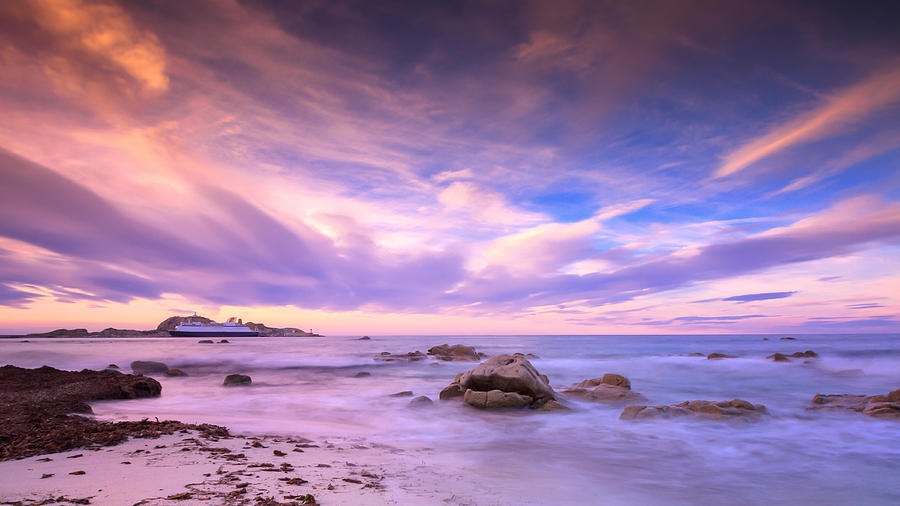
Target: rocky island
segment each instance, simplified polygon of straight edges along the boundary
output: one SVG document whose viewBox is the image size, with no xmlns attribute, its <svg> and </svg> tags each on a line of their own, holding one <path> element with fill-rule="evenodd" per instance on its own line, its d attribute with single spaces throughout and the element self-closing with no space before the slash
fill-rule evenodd
<svg viewBox="0 0 900 506">
<path fill-rule="evenodd" d="M 90 332 L 85 328 L 67 329 L 58 329 L 42 333 L 35 333 L 20 335 L 0 336 L 8 338 L 45 338 L 70 337 L 170 337 L 169 331 L 174 329 L 178 324 L 193 322 L 208 324 L 216 323 L 211 319 L 196 315 L 191 316 L 171 316 L 159 323 L 155 329 L 145 330 L 106 328 L 100 331 Z M 243 324 L 252 330 L 259 332 L 260 337 L 323 337 L 319 334 L 304 331 L 299 328 L 290 327 L 278 328 L 270 327 L 263 323 L 248 322 Z"/>
</svg>

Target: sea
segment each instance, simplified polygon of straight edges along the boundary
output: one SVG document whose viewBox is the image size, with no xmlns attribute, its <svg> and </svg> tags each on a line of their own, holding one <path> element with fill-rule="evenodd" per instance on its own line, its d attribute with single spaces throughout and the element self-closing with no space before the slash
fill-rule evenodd
<svg viewBox="0 0 900 506">
<path fill-rule="evenodd" d="M 157 377 L 164 389 L 160 398 L 92 403 L 96 418 L 107 420 L 170 419 L 227 426 L 233 433 L 295 435 L 319 441 L 360 441 L 393 448 L 430 450 L 425 464 L 468 479 L 472 490 L 491 489 L 495 503 L 644 505 L 653 504 L 783 504 L 900 505 L 900 421 L 870 418 L 856 413 L 807 411 L 815 393 L 884 394 L 900 387 L 900 334 L 872 335 L 792 335 L 796 340 L 782 340 L 783 335 L 649 335 L 403 336 L 279 337 L 229 338 L 229 344 L 199 344 L 196 338 L 0 339 L 0 362 L 25 367 L 50 366 L 66 370 L 101 369 L 114 363 L 127 372 L 132 360 L 155 360 L 187 372 L 188 377 Z M 619 420 L 622 407 L 566 399 L 571 411 L 541 413 L 532 410 L 480 411 L 455 400 L 438 401 L 438 393 L 459 373 L 475 366 L 470 362 L 381 362 L 373 359 L 382 352 L 405 353 L 443 344 L 467 344 L 488 355 L 521 352 L 538 356 L 530 361 L 557 388 L 608 373 L 622 374 L 653 406 L 698 399 L 718 401 L 738 398 L 767 406 L 771 416 L 756 424 L 677 419 L 640 422 Z M 789 353 L 813 349 L 821 358 L 777 363 L 764 358 L 774 352 Z M 410 408 L 410 397 L 391 397 L 402 390 L 434 399 L 431 408 Z M 253 377 L 249 387 L 223 387 L 223 377 L 234 372 Z M 724 353 L 738 357 L 712 361 L 689 353 Z"/>
</svg>

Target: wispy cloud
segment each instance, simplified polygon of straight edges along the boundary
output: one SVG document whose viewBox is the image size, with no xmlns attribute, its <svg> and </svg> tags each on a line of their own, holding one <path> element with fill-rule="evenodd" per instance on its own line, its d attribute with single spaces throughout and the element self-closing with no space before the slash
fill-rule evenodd
<svg viewBox="0 0 900 506">
<path fill-rule="evenodd" d="M 784 292 L 775 292 L 757 293 L 740 295 L 723 298 L 722 301 L 732 301 L 742 303 L 757 301 L 786 298 L 798 293 L 795 291 L 788 291 Z"/>
</svg>

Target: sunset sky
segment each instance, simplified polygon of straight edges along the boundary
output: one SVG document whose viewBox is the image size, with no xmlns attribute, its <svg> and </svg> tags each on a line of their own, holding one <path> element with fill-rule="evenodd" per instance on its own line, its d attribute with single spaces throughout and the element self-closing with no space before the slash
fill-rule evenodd
<svg viewBox="0 0 900 506">
<path fill-rule="evenodd" d="M 0 334 L 78 327 L 152 328 L 168 315 L 198 312 L 220 321 L 230 316 L 331 334 L 492 333 L 615 334 L 770 332 L 899 332 L 900 326 L 900 5 L 896 2 L 457 1 L 419 2 L 140 1 L 19 0 L 0 6 Z"/>
</svg>

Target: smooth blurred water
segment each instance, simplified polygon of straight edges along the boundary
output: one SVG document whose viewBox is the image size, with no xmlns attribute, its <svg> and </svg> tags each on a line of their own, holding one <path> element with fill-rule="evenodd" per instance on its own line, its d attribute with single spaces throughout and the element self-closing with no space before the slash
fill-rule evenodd
<svg viewBox="0 0 900 506">
<path fill-rule="evenodd" d="M 0 362 L 26 367 L 48 365 L 64 369 L 101 368 L 114 362 L 126 371 L 131 360 L 158 360 L 188 372 L 188 378 L 157 377 L 164 387 L 161 398 L 136 401 L 94 403 L 94 412 L 103 419 L 167 418 L 225 425 L 235 432 L 291 434 L 326 440 L 363 440 L 405 448 L 434 447 L 428 463 L 473 478 L 478 486 L 510 491 L 510 504 L 520 502 L 523 493 L 536 504 L 900 504 L 900 422 L 874 419 L 855 414 L 805 411 L 814 393 L 882 394 L 900 387 L 900 335 L 800 335 L 796 341 L 781 341 L 777 336 L 731 335 L 717 336 L 376 336 L 366 342 L 353 337 L 303 338 L 230 338 L 231 344 L 199 344 L 193 338 L 67 339 L 0 340 Z M 429 361 L 383 363 L 372 359 L 380 352 L 404 353 L 444 343 L 472 345 L 488 355 L 518 352 L 538 354 L 532 363 L 558 387 L 613 372 L 630 378 L 633 390 L 646 396 L 652 404 L 669 404 L 693 399 L 728 400 L 736 397 L 768 406 L 772 416 L 761 423 L 743 424 L 675 420 L 637 423 L 618 420 L 622 408 L 571 400 L 572 412 L 482 412 L 455 401 L 437 401 L 437 393 L 470 364 Z M 810 349 L 820 354 L 820 360 L 774 363 L 763 358 L 774 352 L 790 353 Z M 405 389 L 436 400 L 432 409 L 410 409 L 408 397 L 395 398 L 388 395 Z M 248 388 L 224 388 L 221 380 L 229 373 L 250 374 L 254 383 Z M 691 352 L 732 354 L 740 358 L 719 360 L 683 356 Z M 362 370 L 372 373 L 369 377 L 353 377 Z"/>
</svg>

